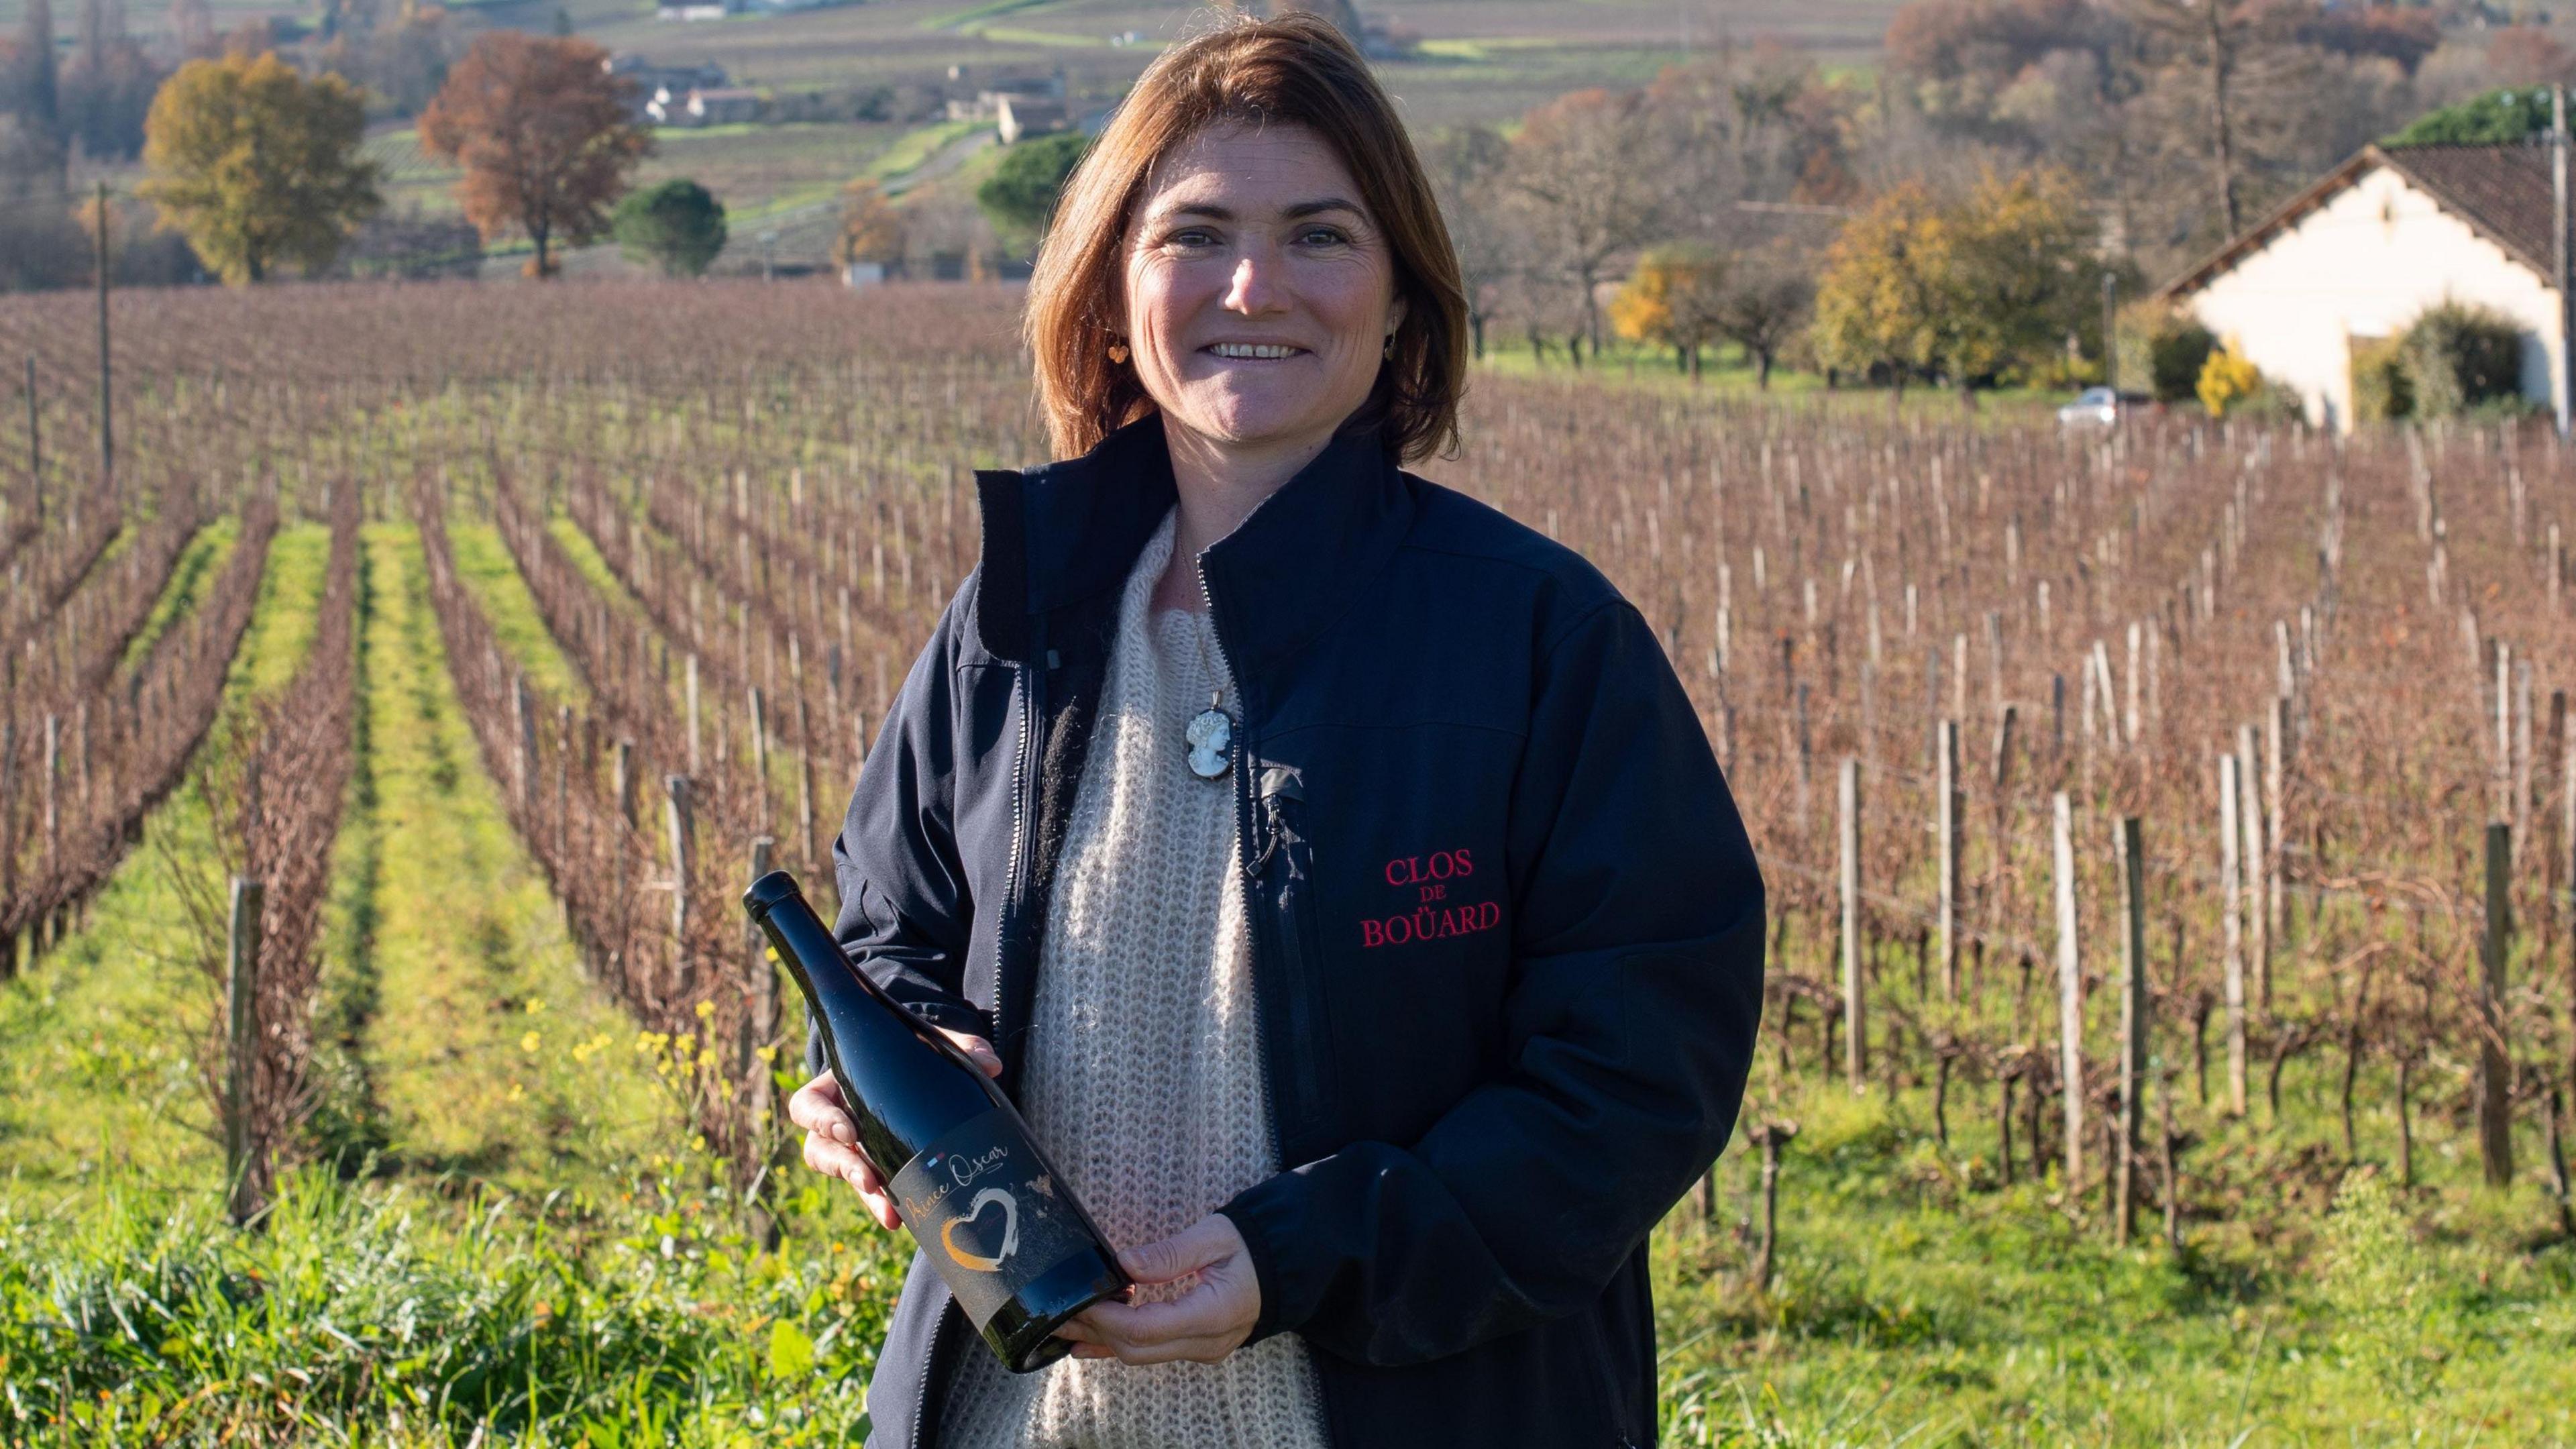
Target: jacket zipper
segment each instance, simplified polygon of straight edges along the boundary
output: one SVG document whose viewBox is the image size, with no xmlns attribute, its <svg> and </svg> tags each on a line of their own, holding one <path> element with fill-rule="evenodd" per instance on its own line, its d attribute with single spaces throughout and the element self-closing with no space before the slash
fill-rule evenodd
<svg viewBox="0 0 2576 1449">
<path fill-rule="evenodd" d="M 998 1043 L 1005 1034 L 1001 1013 L 1006 996 L 999 968 L 1007 958 L 1011 940 L 1010 934 L 1027 881 L 1025 856 L 1028 764 L 1035 718 L 1042 701 L 1041 678 L 1045 657 L 1040 627 L 1028 661 L 1018 673 L 1022 710 L 1012 774 L 1011 882 L 1004 899 L 999 925 L 993 1030 Z M 923 1449 L 931 1390 L 950 1325 L 951 1314 L 942 1311 L 935 1319 L 917 1390 L 910 1439 L 911 1449 Z"/>
<path fill-rule="evenodd" d="M 1281 958 L 1265 973 L 1259 948 L 1252 952 L 1252 985 L 1268 1020 L 1284 1029 L 1265 1032 L 1262 1053 L 1270 1080 L 1270 1154 L 1283 1172 L 1288 1166 L 1288 1127 L 1314 1133 L 1321 1096 L 1302 1056 L 1290 1048 L 1314 1038 L 1311 1005 L 1297 985 L 1306 979 L 1306 935 L 1301 914 L 1312 879 L 1301 879 L 1292 863 L 1274 891 L 1267 883 L 1271 861 L 1285 849 L 1285 805 L 1277 792 L 1262 792 L 1262 781 L 1252 780 L 1252 694 L 1237 677 L 1233 688 L 1245 716 L 1229 744 L 1236 782 L 1236 858 L 1244 872 L 1244 887 L 1262 892 Z M 1234 664 L 1226 653 L 1226 633 L 1216 610 L 1216 591 L 1208 587 L 1208 564 L 1194 561 L 1200 599 L 1208 608 L 1208 630 L 1216 639 L 1216 662 L 1234 679 Z M 1262 816 L 1251 815 L 1256 796 L 1262 806 Z M 1260 848 L 1255 848 L 1255 824 L 1260 830 Z"/>
</svg>

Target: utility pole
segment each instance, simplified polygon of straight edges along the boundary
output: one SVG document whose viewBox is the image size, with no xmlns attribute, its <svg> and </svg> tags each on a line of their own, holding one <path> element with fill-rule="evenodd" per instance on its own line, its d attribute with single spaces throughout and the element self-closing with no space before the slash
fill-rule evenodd
<svg viewBox="0 0 2576 1449">
<path fill-rule="evenodd" d="M 96 237 L 99 362 L 99 439 L 101 476 L 104 483 L 113 485 L 114 463 L 109 312 L 110 280 L 110 259 L 108 243 L 108 196 L 106 183 L 102 180 L 96 186 Z"/>
<path fill-rule="evenodd" d="M 2569 435 L 2571 420 L 2571 370 L 2576 370 L 2576 330 L 2569 321 L 2576 313 L 2570 302 L 2570 251 L 2569 144 L 2565 86 L 2551 86 L 2552 113 L 2551 150 L 2553 192 L 2554 284 L 2558 299 L 2559 369 L 2553 388 L 2553 412 L 2560 437 Z"/>
<path fill-rule="evenodd" d="M 2104 348 L 2105 385 L 2112 391 L 2116 408 L 2118 395 L 2118 366 L 2116 336 L 2116 275 L 2106 269 L 2100 279 L 2102 302 L 2102 344 Z"/>
</svg>

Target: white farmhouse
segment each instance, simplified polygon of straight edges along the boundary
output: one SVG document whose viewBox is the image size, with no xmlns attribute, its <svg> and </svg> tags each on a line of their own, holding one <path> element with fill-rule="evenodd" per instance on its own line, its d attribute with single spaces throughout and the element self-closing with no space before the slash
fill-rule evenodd
<svg viewBox="0 0 2576 1449">
<path fill-rule="evenodd" d="M 2163 288 L 2158 295 L 2190 311 L 2267 375 L 2303 396 L 2310 421 L 2348 431 L 2354 421 L 2352 360 L 2355 344 L 2397 335 L 2424 309 L 2447 299 L 2484 306 L 2513 319 L 2523 330 L 2521 392 L 2545 407 L 2565 383 L 2566 345 L 2554 275 L 2552 176 L 2546 140 L 2538 144 L 2367 147 L 2234 241 Z"/>
</svg>

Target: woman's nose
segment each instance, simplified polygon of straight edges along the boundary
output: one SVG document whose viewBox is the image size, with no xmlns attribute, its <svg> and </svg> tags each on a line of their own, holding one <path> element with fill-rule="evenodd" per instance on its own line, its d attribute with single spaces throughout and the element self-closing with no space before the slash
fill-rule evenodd
<svg viewBox="0 0 2576 1449">
<path fill-rule="evenodd" d="M 1246 254 L 1238 260 L 1224 304 L 1227 309 L 1246 315 L 1252 315 L 1275 309 L 1278 303 L 1278 289 L 1272 276 L 1275 262 Z"/>
</svg>

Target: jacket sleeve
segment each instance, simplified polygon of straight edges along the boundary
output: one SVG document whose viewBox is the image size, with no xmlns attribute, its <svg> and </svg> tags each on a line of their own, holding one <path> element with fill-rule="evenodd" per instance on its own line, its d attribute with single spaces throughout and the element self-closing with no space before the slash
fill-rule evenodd
<svg viewBox="0 0 2576 1449">
<path fill-rule="evenodd" d="M 1361 1142 L 1258 1183 L 1222 1208 L 1245 1238 L 1264 1300 L 1253 1338 L 1293 1329 L 1321 1348 L 1366 1364 L 1397 1365 L 1446 1356 L 1588 1305 L 1728 1140 L 1742 1099 L 1761 1003 L 1765 891 L 1744 830 L 1695 713 L 1645 620 L 1623 600 L 1596 606 L 1539 654 L 1531 721 L 1511 799 L 1508 847 L 1515 953 L 1502 1072 L 1465 1095 L 1414 1143 Z"/>
<path fill-rule="evenodd" d="M 992 1027 L 961 990 L 973 908 L 954 832 L 953 783 L 956 776 L 957 636 L 971 624 L 967 602 L 975 592 L 971 574 L 909 672 L 866 759 L 833 850 L 840 903 L 834 934 L 853 963 L 924 1020 L 948 1029 L 988 1036 Z M 819 1030 L 810 1023 L 804 1059 L 809 1076 L 824 1071 Z"/>
</svg>

